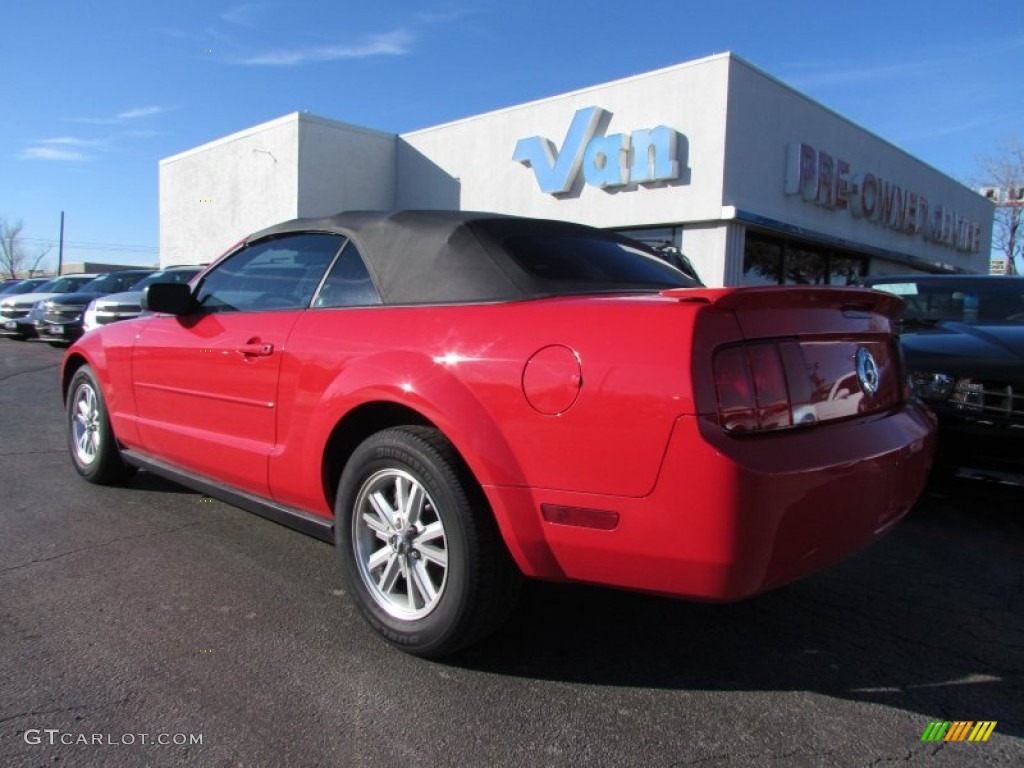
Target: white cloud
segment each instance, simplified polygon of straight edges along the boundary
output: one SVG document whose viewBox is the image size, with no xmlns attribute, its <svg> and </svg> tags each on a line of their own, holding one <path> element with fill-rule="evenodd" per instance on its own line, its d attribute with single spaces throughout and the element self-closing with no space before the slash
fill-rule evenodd
<svg viewBox="0 0 1024 768">
<path fill-rule="evenodd" d="M 481 8 L 458 8 L 446 11 L 417 13 L 415 17 L 417 21 L 423 24 L 443 24 L 458 21 L 468 16 L 484 14 L 488 12 Z"/>
<path fill-rule="evenodd" d="M 409 54 L 414 37 L 407 29 L 399 29 L 387 33 L 368 36 L 362 41 L 354 44 L 331 46 L 317 46 L 300 49 L 273 51 L 243 59 L 238 62 L 245 65 L 290 66 L 307 63 L 348 59 L 360 59 L 378 56 L 397 56 Z"/>
<path fill-rule="evenodd" d="M 240 26 L 251 27 L 255 25 L 256 17 L 271 4 L 263 2 L 256 3 L 244 3 L 231 7 L 220 14 L 220 18 L 228 23 Z"/>
<path fill-rule="evenodd" d="M 161 106 L 149 105 L 150 106 L 135 107 L 122 111 L 112 117 L 88 117 L 70 118 L 71 121 L 84 124 L 95 125 L 113 125 L 122 123 L 126 121 L 147 117 L 167 112 L 170 108 Z"/>
<path fill-rule="evenodd" d="M 24 149 L 19 156 L 21 159 L 36 160 L 61 161 L 82 161 L 90 159 L 83 153 L 74 150 L 62 149 L 49 146 L 35 146 Z"/>
<path fill-rule="evenodd" d="M 967 41 L 963 45 L 946 49 L 941 56 L 925 56 L 913 51 L 905 51 L 898 61 L 891 61 L 872 66 L 864 66 L 860 61 L 844 60 L 792 61 L 783 64 L 782 71 L 785 82 L 798 88 L 878 82 L 888 83 L 894 78 L 923 74 L 935 79 L 940 71 L 955 72 L 980 61 L 1010 60 L 1024 45 L 1024 37 L 1017 36 L 1010 38 Z"/>
<path fill-rule="evenodd" d="M 158 135 L 154 130 L 123 130 L 104 137 L 92 139 L 66 135 L 34 140 L 19 155 L 20 159 L 62 161 L 85 161 L 94 159 L 95 154 L 84 150 L 97 150 L 101 152 L 115 151 L 123 138 L 138 138 Z"/>
<path fill-rule="evenodd" d="M 827 86 L 850 83 L 863 83 L 875 81 L 889 81 L 893 78 L 919 72 L 926 72 L 935 66 L 935 62 L 913 61 L 870 67 L 854 67 L 831 69 L 824 67 L 815 67 L 815 72 L 811 74 L 794 74 L 786 78 L 786 82 L 795 87 L 800 88 Z"/>
<path fill-rule="evenodd" d="M 69 118 L 70 121 L 88 125 L 112 125 L 121 121 L 117 118 L 96 118 L 83 117 L 79 118 Z"/>
<path fill-rule="evenodd" d="M 104 140 L 96 139 L 85 139 L 69 136 L 63 136 L 39 140 L 37 143 L 47 145 L 74 146 L 80 147 L 99 146 L 105 144 Z"/>
<path fill-rule="evenodd" d="M 166 108 L 158 106 L 146 106 L 133 108 L 119 113 L 116 117 L 122 120 L 127 120 L 150 116 L 164 112 Z"/>
</svg>

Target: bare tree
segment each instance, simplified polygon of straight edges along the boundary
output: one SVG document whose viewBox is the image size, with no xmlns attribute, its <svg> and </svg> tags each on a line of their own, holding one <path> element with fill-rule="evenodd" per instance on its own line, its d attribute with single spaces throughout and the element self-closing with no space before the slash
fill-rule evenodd
<svg viewBox="0 0 1024 768">
<path fill-rule="evenodd" d="M 4 219 L 0 217 L 0 275 L 6 278 L 14 278 L 23 273 L 30 275 L 37 271 L 50 250 L 50 245 L 34 254 L 28 253 L 21 242 L 21 233 L 24 225 L 21 221 L 11 224 Z"/>
<path fill-rule="evenodd" d="M 1024 141 L 1017 138 L 1008 140 L 999 146 L 997 155 L 984 158 L 979 162 L 980 173 L 979 182 L 996 204 L 993 232 L 993 250 L 1003 255 L 1007 263 L 1007 274 L 1022 274 L 1020 260 L 1024 251 L 1024 229 L 1022 219 L 1024 215 Z"/>
</svg>

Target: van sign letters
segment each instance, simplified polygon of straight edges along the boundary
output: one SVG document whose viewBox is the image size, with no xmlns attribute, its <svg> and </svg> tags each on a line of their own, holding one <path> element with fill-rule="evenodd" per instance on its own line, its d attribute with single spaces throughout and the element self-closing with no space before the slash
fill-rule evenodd
<svg viewBox="0 0 1024 768">
<path fill-rule="evenodd" d="M 560 150 L 547 138 L 536 136 L 518 140 L 512 159 L 532 168 L 542 192 L 558 196 L 569 192 L 582 169 L 584 181 L 590 185 L 604 189 L 674 180 L 679 177 L 679 163 L 677 157 L 677 133 L 663 124 L 654 128 L 634 130 L 629 134 L 619 133 L 608 135 L 599 135 L 598 128 L 609 111 L 593 106 L 576 111 Z"/>
</svg>

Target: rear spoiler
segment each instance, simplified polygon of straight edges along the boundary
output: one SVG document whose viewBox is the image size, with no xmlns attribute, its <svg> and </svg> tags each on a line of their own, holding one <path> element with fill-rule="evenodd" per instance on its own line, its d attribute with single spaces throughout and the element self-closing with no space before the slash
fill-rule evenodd
<svg viewBox="0 0 1024 768">
<path fill-rule="evenodd" d="M 674 288 L 661 291 L 662 296 L 684 302 L 706 303 L 722 309 L 730 310 L 747 309 L 797 308 L 834 309 L 846 312 L 878 313 L 893 318 L 897 317 L 904 307 L 904 301 L 895 295 L 858 287 L 818 286 L 751 286 L 713 289 L 689 288 Z"/>
</svg>

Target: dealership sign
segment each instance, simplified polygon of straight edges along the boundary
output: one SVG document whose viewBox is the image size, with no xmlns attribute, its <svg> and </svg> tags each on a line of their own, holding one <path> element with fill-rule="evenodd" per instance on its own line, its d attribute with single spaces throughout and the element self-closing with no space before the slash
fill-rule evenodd
<svg viewBox="0 0 1024 768">
<path fill-rule="evenodd" d="M 950 207 L 932 203 L 926 195 L 870 172 L 854 171 L 848 162 L 804 143 L 795 143 L 788 146 L 785 191 L 787 195 L 799 195 L 805 201 L 825 208 L 848 211 L 851 216 L 908 235 L 918 235 L 931 242 L 975 254 L 981 250 L 981 224 L 966 218 Z"/>
<path fill-rule="evenodd" d="M 608 135 L 599 132 L 599 127 L 611 113 L 598 107 L 589 107 L 576 111 L 560 150 L 547 138 L 536 136 L 518 140 L 512 158 L 532 169 L 542 192 L 558 196 L 569 192 L 582 170 L 584 182 L 592 186 L 607 189 L 675 180 L 679 177 L 679 162 L 677 158 L 677 133 L 663 124 L 654 128 L 634 130 L 629 134 L 619 133 Z"/>
</svg>

